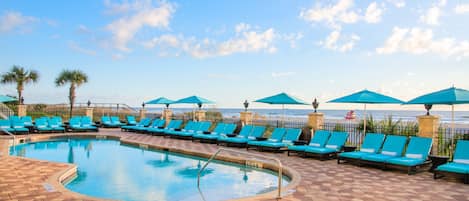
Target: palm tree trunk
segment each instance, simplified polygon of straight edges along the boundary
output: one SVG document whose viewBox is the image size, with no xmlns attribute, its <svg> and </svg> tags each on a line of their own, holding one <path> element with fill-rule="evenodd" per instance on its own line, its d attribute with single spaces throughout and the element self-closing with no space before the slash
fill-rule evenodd
<svg viewBox="0 0 469 201">
<path fill-rule="evenodd" d="M 23 104 L 22 99 L 22 94 L 23 88 L 22 84 L 20 84 L 18 83 L 17 87 L 18 97 L 18 101 L 21 106 Z"/>
<path fill-rule="evenodd" d="M 73 111 L 73 107 L 75 100 L 75 85 L 72 83 L 69 90 L 69 94 L 70 108 L 70 118 L 72 117 Z"/>
</svg>

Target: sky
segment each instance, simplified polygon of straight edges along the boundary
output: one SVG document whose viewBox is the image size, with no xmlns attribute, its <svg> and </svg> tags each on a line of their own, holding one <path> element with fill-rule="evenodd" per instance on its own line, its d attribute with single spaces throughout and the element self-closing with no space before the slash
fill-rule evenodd
<svg viewBox="0 0 469 201">
<path fill-rule="evenodd" d="M 77 89 L 77 102 L 125 103 L 132 106 L 138 106 L 143 102 L 162 96 L 177 99 L 192 95 L 198 95 L 217 102 L 216 108 L 240 108 L 245 99 L 250 101 L 282 92 L 286 92 L 309 102 L 317 97 L 323 109 L 350 109 L 361 106 L 325 103 L 326 101 L 364 89 L 372 90 L 404 100 L 409 100 L 422 94 L 454 86 L 468 89 L 469 61 L 469 31 L 466 25 L 469 18 L 469 1 L 413 1 L 397 0 L 375 1 L 340 0 L 328 1 L 256 0 L 218 1 L 84 0 L 76 1 L 51 1 L 1 0 L 0 8 L 0 73 L 7 72 L 14 64 L 40 72 L 40 81 L 36 84 L 27 85 L 24 91 L 25 103 L 67 103 L 68 87 L 55 87 L 54 80 L 63 69 L 80 69 L 89 76 L 89 82 Z M 16 95 L 15 85 L 0 85 L 0 93 Z M 370 106 L 370 109 L 387 109 L 414 108 L 410 106 L 386 106 Z M 253 107 L 262 108 L 271 106 L 256 102 Z M 299 106 L 295 108 L 307 108 L 311 106 Z"/>
</svg>

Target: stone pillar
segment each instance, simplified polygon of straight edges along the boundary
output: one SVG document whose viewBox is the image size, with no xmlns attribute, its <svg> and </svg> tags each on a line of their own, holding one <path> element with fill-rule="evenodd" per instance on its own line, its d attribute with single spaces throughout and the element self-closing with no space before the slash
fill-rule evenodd
<svg viewBox="0 0 469 201">
<path fill-rule="evenodd" d="M 206 117 L 206 112 L 202 110 L 197 110 L 195 113 L 195 119 L 198 121 L 205 121 Z"/>
<path fill-rule="evenodd" d="M 243 125 L 253 124 L 252 123 L 253 117 L 253 113 L 250 111 L 243 111 L 245 112 L 240 112 L 240 120 Z"/>
<path fill-rule="evenodd" d="M 145 109 L 141 109 L 139 113 L 139 119 L 141 120 L 146 117 L 146 110 Z"/>
<path fill-rule="evenodd" d="M 438 142 L 439 144 L 438 137 L 438 131 L 440 122 L 440 118 L 438 116 L 428 115 L 425 115 L 421 116 L 417 116 L 419 128 L 418 136 L 423 137 L 428 137 L 433 139 L 432 152 L 431 151 L 432 154 L 437 155 L 439 150 L 438 149 Z"/>
<path fill-rule="evenodd" d="M 322 113 L 310 113 L 308 116 L 308 126 L 312 127 L 313 133 L 317 130 L 319 130 L 323 129 L 324 121 L 324 114 Z"/>
<path fill-rule="evenodd" d="M 93 119 L 93 113 L 94 109 L 90 107 L 88 107 L 87 109 L 86 107 L 85 116 L 91 117 L 89 118 Z"/>
<path fill-rule="evenodd" d="M 18 108 L 17 115 L 21 117 L 22 116 L 26 116 L 27 114 L 27 105 L 22 104 L 18 105 L 17 110 Z"/>
<path fill-rule="evenodd" d="M 164 109 L 163 114 L 162 112 L 162 117 L 160 118 L 167 120 L 165 121 L 165 125 L 166 127 L 169 123 L 172 117 L 172 110 L 170 109 Z"/>
</svg>

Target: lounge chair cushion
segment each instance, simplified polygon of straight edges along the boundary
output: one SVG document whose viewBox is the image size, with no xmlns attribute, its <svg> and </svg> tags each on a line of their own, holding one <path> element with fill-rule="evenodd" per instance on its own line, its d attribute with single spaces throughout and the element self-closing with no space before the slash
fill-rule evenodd
<svg viewBox="0 0 469 201">
<path fill-rule="evenodd" d="M 465 164 L 469 164 L 469 160 L 467 159 L 454 159 L 453 162 L 458 163 Z"/>
<path fill-rule="evenodd" d="M 288 150 L 293 151 L 299 151 L 297 152 L 305 151 L 306 148 L 311 147 L 310 145 L 295 145 L 291 146 L 288 146 Z"/>
<path fill-rule="evenodd" d="M 388 161 L 388 160 L 396 157 L 397 156 L 393 155 L 377 154 L 368 154 L 361 157 L 362 160 L 377 162 L 384 162 Z"/>
<path fill-rule="evenodd" d="M 436 170 L 441 171 L 456 173 L 465 174 L 469 173 L 469 164 L 465 164 L 459 163 L 452 162 L 442 165 L 438 166 Z"/>
<path fill-rule="evenodd" d="M 359 159 L 366 155 L 372 154 L 372 153 L 360 151 L 356 151 L 358 152 L 344 152 L 339 154 L 339 157 L 344 158 Z"/>
<path fill-rule="evenodd" d="M 399 157 L 397 158 L 392 158 L 386 161 L 386 163 L 395 164 L 393 165 L 410 166 L 414 166 L 419 165 L 424 163 L 425 161 L 424 159 L 404 157 Z"/>
<path fill-rule="evenodd" d="M 311 153 L 324 154 L 328 154 L 337 152 L 337 149 L 335 148 L 330 148 L 324 147 L 326 148 L 314 147 L 307 147 L 305 150 L 305 152 Z"/>
</svg>

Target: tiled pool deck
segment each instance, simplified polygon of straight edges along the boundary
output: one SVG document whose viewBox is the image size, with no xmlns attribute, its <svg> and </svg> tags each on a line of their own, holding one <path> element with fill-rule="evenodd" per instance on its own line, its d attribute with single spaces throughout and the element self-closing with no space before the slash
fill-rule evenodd
<svg viewBox="0 0 469 201">
<path fill-rule="evenodd" d="M 431 173 L 424 172 L 409 176 L 405 172 L 395 171 L 385 171 L 368 167 L 359 167 L 352 165 L 338 165 L 336 160 L 322 161 L 310 158 L 306 159 L 294 156 L 288 156 L 284 153 L 270 153 L 264 152 L 260 154 L 279 158 L 286 167 L 295 170 L 296 179 L 299 183 L 293 188 L 294 192 L 284 196 L 283 200 L 391 200 L 469 200 L 469 186 L 454 179 L 446 179 L 433 180 Z M 0 200 L 86 200 L 91 199 L 71 192 L 60 186 L 57 178 L 72 166 L 68 164 L 61 164 L 6 156 L 6 143 L 0 139 Z M 209 154 L 215 152 L 219 147 L 212 144 L 205 144 L 183 140 L 172 139 L 155 136 L 122 132 L 116 129 L 101 129 L 100 133 L 89 133 L 93 135 L 121 136 L 121 140 L 152 145 L 159 147 L 176 148 L 183 151 Z M 38 135 L 19 136 L 35 138 L 39 136 L 44 137 L 57 135 L 59 134 L 42 134 Z M 267 199 L 253 198 L 253 200 L 269 200 Z M 230 156 L 239 157 L 239 155 L 225 154 Z M 248 151 L 255 153 L 261 153 L 256 151 Z"/>
</svg>

